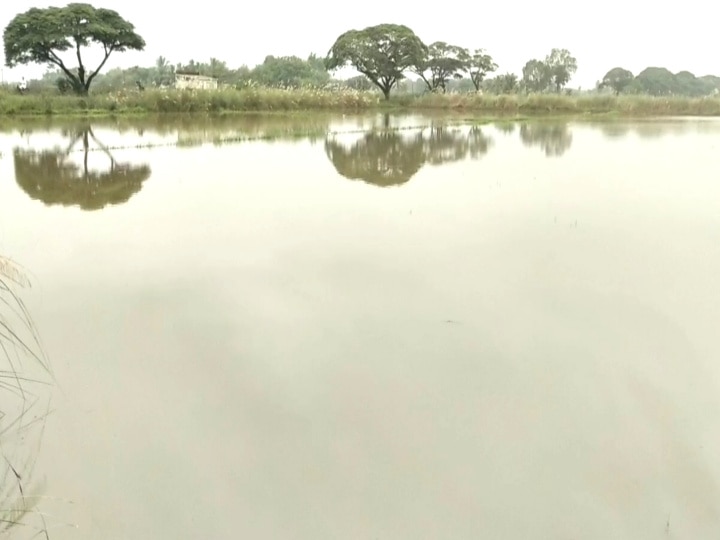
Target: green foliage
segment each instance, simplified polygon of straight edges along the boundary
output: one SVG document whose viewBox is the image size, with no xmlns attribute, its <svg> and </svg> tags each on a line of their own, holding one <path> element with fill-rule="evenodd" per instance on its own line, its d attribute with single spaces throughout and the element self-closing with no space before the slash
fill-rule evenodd
<svg viewBox="0 0 720 540">
<path fill-rule="evenodd" d="M 512 94 L 517 92 L 518 88 L 518 77 L 512 73 L 505 73 L 484 81 L 481 87 L 486 91 L 493 94 Z"/>
<path fill-rule="evenodd" d="M 382 24 L 359 30 L 350 30 L 339 36 L 327 55 L 325 64 L 328 70 L 334 70 L 349 64 L 365 76 L 383 92 L 385 99 L 389 99 L 391 89 L 404 77 L 404 72 L 414 66 L 420 65 L 427 54 L 427 48 L 411 29 L 404 25 Z"/>
<path fill-rule="evenodd" d="M 467 49 L 440 41 L 432 43 L 429 47 L 426 54 L 417 65 L 413 66 L 413 71 L 418 74 L 425 83 L 429 91 L 435 91 L 440 88 L 445 93 L 448 81 L 452 78 L 461 79 L 468 70 L 471 58 Z"/>
<path fill-rule="evenodd" d="M 545 62 L 535 59 L 530 59 L 525 65 L 522 70 L 522 85 L 527 92 L 536 93 L 544 92 L 548 90 L 552 82 L 552 73 L 549 66 Z"/>
<path fill-rule="evenodd" d="M 600 88 L 610 88 L 614 91 L 615 95 L 619 95 L 621 93 L 633 82 L 634 78 L 633 74 L 628 70 L 618 67 L 616 67 L 607 72 L 600 84 Z"/>
<path fill-rule="evenodd" d="M 546 58 L 544 62 L 549 72 L 551 83 L 555 85 L 555 89 L 559 93 L 562 88 L 568 83 L 572 76 L 577 70 L 577 62 L 576 58 L 572 56 L 568 50 L 564 49 L 558 49 L 554 48 Z"/>
<path fill-rule="evenodd" d="M 472 82 L 476 91 L 479 91 L 481 84 L 488 73 L 496 71 L 498 67 L 490 55 L 488 55 L 483 49 L 476 49 L 473 53 L 468 62 L 468 70 Z"/>
<path fill-rule="evenodd" d="M 144 49 L 145 43 L 142 37 L 135 33 L 133 25 L 124 19 L 115 11 L 95 7 L 82 3 L 72 3 L 64 7 L 33 8 L 16 16 L 6 27 L 3 36 L 6 63 L 10 67 L 20 64 L 37 63 L 57 66 L 69 80 L 74 90 L 79 94 L 87 94 L 93 80 L 102 68 L 113 51 L 140 50 Z M 104 57 L 96 69 L 89 71 L 83 63 L 81 49 L 94 44 L 102 46 Z M 79 66 L 71 70 L 59 55 L 70 50 L 74 51 Z"/>
<path fill-rule="evenodd" d="M 636 116 L 687 115 L 700 116 L 720 116 L 720 97 L 702 98 L 660 98 L 648 96 L 618 96 L 591 94 L 572 96 L 557 94 L 529 94 L 499 95 L 470 93 L 472 94 L 426 94 L 412 100 L 410 104 L 414 109 L 462 110 L 501 114 L 612 114 Z"/>
<path fill-rule="evenodd" d="M 202 113 L 322 110 L 363 110 L 377 108 L 381 103 L 394 107 L 405 107 L 419 110 L 430 109 L 486 112 L 494 114 L 614 114 L 640 116 L 647 115 L 675 115 L 720 116 L 720 97 L 694 98 L 586 94 L 578 97 L 554 94 L 503 94 L 453 93 L 441 94 L 429 93 L 419 96 L 410 94 L 394 96 L 390 102 L 380 101 L 378 92 L 357 91 L 341 86 L 334 89 L 279 89 L 252 87 L 236 90 L 232 88 L 206 91 L 149 89 L 144 92 L 125 91 L 108 94 L 93 94 L 86 98 L 71 96 L 39 94 L 21 95 L 11 89 L 0 90 L 0 115 L 26 115 L 69 114 L 180 113 L 193 112 Z"/>
<path fill-rule="evenodd" d="M 367 91 L 371 90 L 374 86 L 365 75 L 359 75 L 348 79 L 345 81 L 345 85 L 356 90 Z"/>
<path fill-rule="evenodd" d="M 665 68 L 653 67 L 648 67 L 637 75 L 636 81 L 644 93 L 656 96 L 664 96 L 673 94 L 674 78 L 674 74 Z"/>
<path fill-rule="evenodd" d="M 251 76 L 253 80 L 262 85 L 270 87 L 288 87 L 297 88 L 305 86 L 323 86 L 329 82 L 330 76 L 325 68 L 323 60 L 312 54 L 306 61 L 296 56 L 275 57 L 271 56 L 266 57 L 263 63 L 257 66 L 252 72 Z"/>
<path fill-rule="evenodd" d="M 720 91 L 720 77 L 712 76 L 697 77 L 688 71 L 682 71 L 674 74 L 665 68 L 653 67 L 648 67 L 637 75 L 627 87 L 628 92 L 648 94 L 654 96 L 669 96 L 673 95 L 693 97 L 699 97 L 712 95 Z"/>
<path fill-rule="evenodd" d="M 93 94 L 86 97 L 39 94 L 22 95 L 15 93 L 0 93 L 0 114 L 31 115 L 76 114 L 169 113 L 211 113 L 265 111 L 341 110 L 365 109 L 378 105 L 379 94 L 375 92 L 360 92 L 341 86 L 333 89 L 290 89 L 249 87 L 239 90 L 232 88 L 213 90 L 182 90 L 149 88 L 143 92 L 125 90 L 106 94 Z"/>
</svg>

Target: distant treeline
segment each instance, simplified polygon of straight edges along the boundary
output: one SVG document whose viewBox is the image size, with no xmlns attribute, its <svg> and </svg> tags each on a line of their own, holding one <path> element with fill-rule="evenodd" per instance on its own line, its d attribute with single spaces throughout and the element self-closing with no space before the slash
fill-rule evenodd
<svg viewBox="0 0 720 540">
<path fill-rule="evenodd" d="M 378 89 L 387 100 L 394 93 L 416 94 L 458 92 L 479 92 L 487 94 L 534 94 L 571 92 L 566 88 L 578 68 L 578 62 L 568 49 L 554 48 L 542 59 L 532 58 L 525 63 L 521 74 L 497 72 L 499 66 L 483 48 L 471 49 L 439 40 L 427 44 L 406 25 L 385 23 L 360 29 L 350 29 L 339 35 L 324 57 L 268 56 L 258 66 L 230 68 L 225 61 L 213 57 L 208 61 L 172 65 L 161 55 L 153 66 L 102 71 L 111 53 L 145 49 L 145 40 L 135 32 L 134 25 L 114 11 L 84 3 L 71 3 L 64 7 L 32 8 L 15 16 L 2 32 L 6 65 L 42 64 L 54 67 L 39 80 L 23 82 L 14 89 L 19 93 L 38 91 L 88 96 L 91 86 L 95 92 L 112 92 L 129 88 L 139 89 L 173 87 L 178 71 L 217 78 L 220 87 L 243 89 L 259 86 L 273 88 L 318 88 L 330 85 L 363 90 Z M 686 70 L 675 74 L 664 68 L 648 67 L 636 76 L 625 68 L 617 67 L 607 72 L 590 92 L 607 92 L 664 96 L 701 97 L 720 93 L 720 77 L 712 76 L 697 77 Z M 90 45 L 101 46 L 105 58 L 94 68 L 83 63 L 81 50 Z M 360 75 L 347 80 L 336 80 L 332 74 L 345 67 L 353 67 Z"/>
<path fill-rule="evenodd" d="M 325 86 L 333 83 L 359 90 L 371 90 L 376 87 L 362 74 L 342 81 L 334 79 L 326 69 L 322 58 L 311 54 L 306 60 L 295 56 L 274 57 L 270 55 L 260 64 L 253 68 L 244 65 L 238 68 L 231 68 L 223 61 L 213 58 L 206 62 L 191 61 L 172 65 L 163 57 L 159 57 L 153 66 L 147 67 L 116 68 L 98 75 L 94 87 L 95 92 L 111 92 L 138 87 L 138 82 L 144 87 L 173 87 L 176 71 L 190 72 L 215 77 L 221 86 L 238 87 L 259 86 L 292 88 Z M 635 75 L 621 68 L 612 68 L 591 92 L 611 92 L 621 94 L 643 94 L 655 96 L 667 96 L 671 95 L 693 97 L 712 95 L 720 91 L 720 77 L 712 75 L 697 77 L 686 70 L 674 74 L 665 68 L 650 67 Z M 528 82 L 509 72 L 481 81 L 480 88 L 483 92 L 493 94 L 534 93 L 551 92 L 553 88 L 528 88 Z M 29 81 L 29 91 L 58 91 L 58 82 L 62 91 L 63 74 L 58 71 L 48 71 L 41 79 Z M 428 91 L 427 85 L 420 79 L 407 78 L 397 83 L 396 92 L 402 94 L 421 94 Z M 446 92 L 471 92 L 476 90 L 469 77 L 448 80 Z"/>
<path fill-rule="evenodd" d="M 692 97 L 699 97 L 717 94 L 720 90 L 720 77 L 712 75 L 697 77 L 689 71 L 682 71 L 674 74 L 665 68 L 655 67 L 648 67 L 635 76 L 628 70 L 617 68 L 610 70 L 598 84 L 598 88 L 609 88 L 617 94 L 644 94 L 656 96 L 669 96 L 674 95 Z"/>
</svg>

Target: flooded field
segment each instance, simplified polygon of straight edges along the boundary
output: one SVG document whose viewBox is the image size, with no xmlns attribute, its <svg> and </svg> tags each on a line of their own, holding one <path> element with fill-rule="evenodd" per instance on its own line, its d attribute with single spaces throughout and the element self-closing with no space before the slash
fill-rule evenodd
<svg viewBox="0 0 720 540">
<path fill-rule="evenodd" d="M 379 116 L 283 116 L 0 122 L 0 336 L 4 348 L 0 357 L 0 536 L 59 540 L 208 539 L 687 539 L 718 538 L 720 524 L 720 120 L 483 122 L 459 117 Z"/>
</svg>

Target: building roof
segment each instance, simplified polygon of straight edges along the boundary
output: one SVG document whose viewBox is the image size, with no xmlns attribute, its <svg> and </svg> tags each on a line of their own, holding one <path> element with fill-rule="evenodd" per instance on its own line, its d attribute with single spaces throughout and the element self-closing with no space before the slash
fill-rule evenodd
<svg viewBox="0 0 720 540">
<path fill-rule="evenodd" d="M 208 76 L 206 75 L 202 75 L 198 72 L 194 71 L 175 71 L 175 75 L 189 76 L 197 78 L 213 79 L 217 79 L 217 77 Z"/>
</svg>

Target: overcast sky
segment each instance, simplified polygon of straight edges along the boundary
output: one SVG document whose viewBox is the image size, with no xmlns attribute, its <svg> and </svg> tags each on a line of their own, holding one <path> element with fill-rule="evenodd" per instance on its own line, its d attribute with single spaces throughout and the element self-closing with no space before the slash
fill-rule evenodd
<svg viewBox="0 0 720 540">
<path fill-rule="evenodd" d="M 720 74 L 720 46 L 717 39 L 717 9 L 712 2 L 697 0 L 668 3 L 653 3 L 612 0 L 590 4 L 567 0 L 516 0 L 512 2 L 435 2 L 424 4 L 368 0 L 361 2 L 342 2 L 321 0 L 260 2 L 250 4 L 213 0 L 183 3 L 157 3 L 146 0 L 103 0 L 92 5 L 113 9 L 132 23 L 148 43 L 144 53 L 114 53 L 107 64 L 110 68 L 152 64 L 159 55 L 167 57 L 171 63 L 206 60 L 213 56 L 226 61 L 230 67 L 260 64 L 266 55 L 294 55 L 306 57 L 311 51 L 324 56 L 339 34 L 349 29 L 384 23 L 406 24 L 426 43 L 440 40 L 471 48 L 485 48 L 499 65 L 499 73 L 510 71 L 519 75 L 525 62 L 532 58 L 543 58 L 553 47 L 569 49 L 577 59 L 579 68 L 570 86 L 592 87 L 611 67 L 621 66 L 636 73 L 649 66 L 666 67 L 672 71 L 689 70 L 697 75 Z M 16 14 L 30 8 L 67 4 L 27 0 L 0 0 L 0 23 L 3 29 Z M 4 67 L 3 79 L 10 82 L 40 74 L 45 70 L 36 66 L 10 69 Z"/>
</svg>

